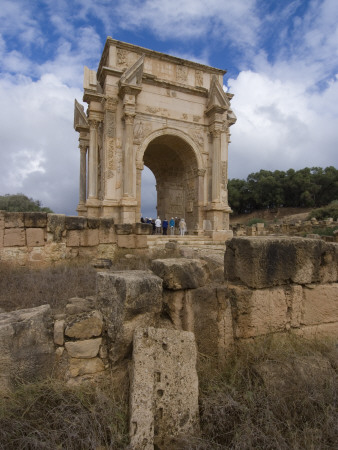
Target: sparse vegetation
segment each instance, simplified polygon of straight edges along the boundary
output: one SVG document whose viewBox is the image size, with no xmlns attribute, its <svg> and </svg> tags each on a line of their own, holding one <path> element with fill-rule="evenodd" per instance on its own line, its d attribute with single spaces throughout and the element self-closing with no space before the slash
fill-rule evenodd
<svg viewBox="0 0 338 450">
<path fill-rule="evenodd" d="M 117 389 L 107 380 L 97 385 L 89 384 L 74 388 L 67 387 L 62 381 L 52 380 L 18 386 L 17 390 L 4 399 L 0 399 L 0 449 L 6 450 L 59 449 L 75 450 L 84 449 L 124 449 L 128 441 L 128 428 L 127 424 L 128 404 L 128 390 L 127 381 Z"/>
<path fill-rule="evenodd" d="M 251 226 L 256 224 L 259 223 L 264 223 L 265 226 L 266 224 L 266 223 L 263 219 L 257 218 L 253 218 L 251 219 L 247 222 L 247 226 Z"/>
<path fill-rule="evenodd" d="M 53 309 L 60 310 L 64 307 L 70 297 L 75 297 L 89 296 L 95 294 L 96 279 L 96 271 L 89 265 L 77 265 L 71 264 L 40 269 L 35 269 L 20 267 L 13 267 L 3 263 L 0 263 L 0 307 L 7 311 L 18 309 L 29 308 L 39 306 L 43 304 L 50 304 Z"/>
<path fill-rule="evenodd" d="M 288 335 L 276 335 L 262 338 L 236 348 L 228 357 L 223 368 L 216 367 L 218 362 L 201 354 L 199 364 L 201 429 L 201 436 L 179 437 L 172 442 L 172 449 L 188 450 L 235 449 L 332 449 L 338 448 L 338 350 L 334 343 L 322 341 L 311 341 Z M 109 380 L 101 386 L 89 385 L 74 389 L 69 388 L 56 381 L 50 380 L 20 387 L 6 399 L 0 400 L 0 449 L 46 449 L 52 441 L 55 448 L 80 449 L 125 449 L 128 443 L 127 399 L 128 395 L 128 382 L 117 388 Z"/>
<path fill-rule="evenodd" d="M 309 219 L 314 218 L 318 220 L 323 220 L 329 218 L 333 218 L 334 220 L 338 220 L 338 200 L 335 200 L 328 204 L 327 206 L 313 210 L 309 215 Z"/>
</svg>

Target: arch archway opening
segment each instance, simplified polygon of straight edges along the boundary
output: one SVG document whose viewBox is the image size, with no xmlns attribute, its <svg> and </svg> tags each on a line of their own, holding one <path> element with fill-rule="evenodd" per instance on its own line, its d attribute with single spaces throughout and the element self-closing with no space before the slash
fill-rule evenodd
<svg viewBox="0 0 338 450">
<path fill-rule="evenodd" d="M 156 217 L 157 213 L 157 202 L 156 183 L 156 179 L 152 171 L 145 165 L 141 177 L 141 215 L 144 218 L 152 218 Z"/>
<path fill-rule="evenodd" d="M 174 135 L 163 135 L 155 138 L 148 145 L 144 153 L 143 158 L 144 163 L 153 173 L 156 180 L 157 202 L 157 214 L 161 219 L 174 217 L 185 218 L 187 224 L 189 235 L 199 228 L 198 199 L 198 165 L 195 153 L 191 146 L 183 139 Z"/>
</svg>

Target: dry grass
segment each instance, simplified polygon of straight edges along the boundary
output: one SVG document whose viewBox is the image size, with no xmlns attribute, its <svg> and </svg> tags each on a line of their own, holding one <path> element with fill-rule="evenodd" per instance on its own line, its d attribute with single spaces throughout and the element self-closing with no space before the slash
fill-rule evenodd
<svg viewBox="0 0 338 450">
<path fill-rule="evenodd" d="M 69 298 L 76 297 L 90 296 L 95 294 L 96 279 L 96 271 L 89 265 L 66 265 L 40 269 L 33 269 L 18 267 L 14 268 L 3 263 L 0 266 L 0 307 L 6 311 L 34 307 L 49 303 L 54 310 L 59 310 L 63 308 Z"/>
<path fill-rule="evenodd" d="M 9 398 L 0 400 L 0 450 L 65 449 L 69 450 L 92 449 L 124 449 L 128 441 L 127 416 L 128 403 L 127 398 L 127 386 L 121 386 L 114 389 L 111 384 L 106 381 L 98 385 L 87 385 L 76 388 L 70 388 L 55 380 L 49 380 L 42 382 L 20 386 Z"/>
</svg>

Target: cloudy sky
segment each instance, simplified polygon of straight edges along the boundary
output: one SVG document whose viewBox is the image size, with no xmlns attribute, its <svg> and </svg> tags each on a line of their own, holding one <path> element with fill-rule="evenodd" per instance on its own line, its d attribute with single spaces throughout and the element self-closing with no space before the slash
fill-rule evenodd
<svg viewBox="0 0 338 450">
<path fill-rule="evenodd" d="M 224 80 L 225 89 L 235 94 L 232 105 L 238 119 L 233 127 L 229 156 L 229 178 L 246 178 L 248 174 L 263 169 L 271 170 L 320 166 L 338 165 L 338 0 L 70 0 L 1 0 L 0 17 L 0 195 L 21 192 L 42 202 L 58 213 L 74 214 L 78 201 L 79 155 L 77 134 L 73 129 L 73 99 L 82 100 L 83 65 L 96 70 L 107 36 L 227 70 Z M 154 203 L 155 197 L 148 174 L 143 181 L 148 193 L 146 197 Z"/>
</svg>

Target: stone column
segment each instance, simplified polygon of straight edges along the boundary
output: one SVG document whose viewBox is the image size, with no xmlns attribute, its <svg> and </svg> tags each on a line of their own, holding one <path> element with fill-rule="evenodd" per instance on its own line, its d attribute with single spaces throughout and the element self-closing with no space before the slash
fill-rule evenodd
<svg viewBox="0 0 338 450">
<path fill-rule="evenodd" d="M 87 147 L 88 147 L 86 142 L 80 141 L 79 147 L 80 149 L 80 172 L 79 199 L 79 204 L 81 205 L 85 204 L 86 200 L 87 193 L 86 190 L 86 180 L 87 176 L 86 171 L 86 165 Z"/>
<path fill-rule="evenodd" d="M 89 158 L 88 165 L 89 165 L 88 170 L 88 199 L 97 199 L 98 193 L 98 187 L 97 183 L 98 179 L 98 128 L 99 122 L 96 120 L 89 120 L 90 128 Z"/>
<path fill-rule="evenodd" d="M 134 197 L 133 186 L 133 166 L 134 162 L 133 147 L 133 129 L 135 113 L 129 113 L 125 112 L 124 116 L 125 126 L 125 138 L 123 152 L 123 196 L 128 197 Z"/>
<path fill-rule="evenodd" d="M 220 172 L 221 168 L 221 130 L 217 129 L 212 130 L 213 144 L 213 150 L 212 173 L 212 203 L 220 203 L 220 192 L 221 176 Z"/>
</svg>

